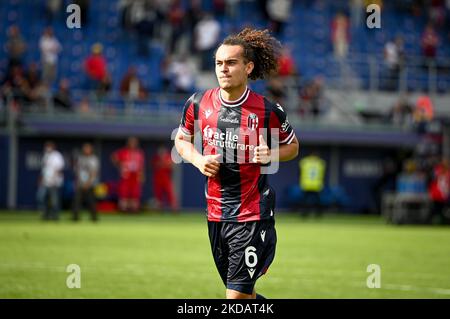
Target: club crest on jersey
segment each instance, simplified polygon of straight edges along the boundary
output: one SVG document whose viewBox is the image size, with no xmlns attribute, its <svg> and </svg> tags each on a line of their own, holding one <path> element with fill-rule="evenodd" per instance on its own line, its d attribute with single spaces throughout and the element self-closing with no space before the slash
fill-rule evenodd
<svg viewBox="0 0 450 319">
<path fill-rule="evenodd" d="M 251 130 L 255 130 L 258 126 L 258 118 L 256 114 L 252 113 L 250 114 L 249 115 L 247 121 L 248 128 Z"/>
</svg>

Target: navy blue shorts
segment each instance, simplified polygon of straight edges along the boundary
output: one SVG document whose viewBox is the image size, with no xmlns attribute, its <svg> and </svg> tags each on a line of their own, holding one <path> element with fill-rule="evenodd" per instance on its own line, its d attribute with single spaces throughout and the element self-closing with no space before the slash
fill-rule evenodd
<svg viewBox="0 0 450 319">
<path fill-rule="evenodd" d="M 257 279 L 265 273 L 274 259 L 277 237 L 276 238 L 275 221 L 272 219 L 249 222 L 214 222 L 208 221 L 208 229 L 212 252 L 215 263 L 223 282 L 227 289 L 232 289 L 247 294 L 252 294 Z"/>
</svg>

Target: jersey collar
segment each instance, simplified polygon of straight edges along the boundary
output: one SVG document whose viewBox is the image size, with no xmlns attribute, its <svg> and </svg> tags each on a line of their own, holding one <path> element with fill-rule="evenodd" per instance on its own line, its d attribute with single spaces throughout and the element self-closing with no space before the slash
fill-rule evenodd
<svg viewBox="0 0 450 319">
<path fill-rule="evenodd" d="M 246 87 L 246 89 L 242 95 L 238 99 L 233 101 L 229 101 L 224 99 L 221 94 L 221 90 L 219 88 L 219 98 L 221 103 L 225 106 L 230 107 L 234 107 L 242 105 L 247 99 L 249 95 L 250 91 L 248 87 Z"/>
</svg>

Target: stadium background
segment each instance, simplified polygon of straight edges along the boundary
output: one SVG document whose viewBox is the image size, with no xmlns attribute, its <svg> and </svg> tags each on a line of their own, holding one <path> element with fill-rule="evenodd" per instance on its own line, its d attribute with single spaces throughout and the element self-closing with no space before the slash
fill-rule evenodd
<svg viewBox="0 0 450 319">
<path fill-rule="evenodd" d="M 290 48 L 297 74 L 281 78 L 284 96 L 277 95 L 276 84 L 266 81 L 252 82 L 251 89 L 282 100 L 300 142 L 300 157 L 316 149 L 327 162 L 327 188 L 324 200 L 334 198 L 340 204 L 339 211 L 360 214 L 369 212 L 380 214 L 374 207 L 374 186 L 382 176 L 385 160 L 394 160 L 402 164 L 406 158 L 423 158 L 449 155 L 447 120 L 450 114 L 450 73 L 449 8 L 439 1 L 355 1 L 355 8 L 348 1 L 294 0 L 282 30 L 277 36 L 284 46 Z M 177 30 L 171 24 L 170 15 L 154 17 L 154 8 L 146 9 L 152 29 L 151 34 L 140 35 L 134 25 L 122 25 L 126 1 L 90 1 L 86 19 L 80 29 L 67 29 L 65 7 L 73 1 L 62 1 L 58 13 L 50 20 L 46 15 L 46 1 L 9 0 L 0 2 L 0 73 L 5 77 L 8 64 L 7 48 L 8 30 L 13 24 L 18 26 L 27 45 L 23 63 L 25 67 L 34 62 L 40 63 L 39 38 L 47 25 L 51 25 L 63 49 L 59 55 L 57 76 L 46 96 L 50 96 L 57 91 L 59 80 L 69 80 L 72 104 L 70 109 L 57 109 L 48 98 L 44 103 L 16 103 L 4 94 L 0 106 L 0 209 L 36 210 L 36 193 L 43 143 L 49 139 L 54 140 L 68 162 L 65 172 L 65 199 L 70 202 L 72 172 L 70 168 L 71 159 L 84 141 L 92 141 L 101 160 L 101 182 L 113 182 L 119 177 L 110 159 L 111 152 L 124 144 L 127 136 L 138 136 L 148 159 L 161 142 L 172 147 L 171 134 L 178 124 L 184 102 L 194 91 L 209 88 L 216 82 L 211 70 L 200 70 L 200 54 L 189 52 L 193 40 L 188 28 Z M 239 1 L 200 1 L 202 9 L 220 23 L 220 40 L 230 33 L 247 25 L 264 28 L 274 27 L 261 8 L 264 1 L 243 0 Z M 183 211 L 204 211 L 203 179 L 191 164 L 175 165 L 174 181 Z M 83 64 L 94 43 L 101 43 L 112 82 L 109 91 L 100 97 L 94 92 L 87 91 Z M 392 120 L 391 109 L 405 95 L 414 109 L 418 96 L 430 96 L 434 107 L 434 119 L 426 123 L 397 124 Z M 298 183 L 298 160 L 281 164 L 279 173 L 269 178 L 277 193 L 277 208 L 288 211 Z M 384 86 L 390 81 L 384 56 L 384 46 L 400 34 L 404 40 L 405 65 L 394 86 Z M 344 12 L 348 16 L 350 39 L 347 55 L 339 58 L 334 55 L 332 39 L 332 22 L 338 12 Z M 130 101 L 119 94 L 121 80 L 131 65 L 136 67 L 138 76 L 148 93 L 147 97 Z M 167 73 L 167 62 L 185 55 L 193 69 L 191 90 L 176 88 L 175 75 Z M 421 36 L 431 17 L 440 40 L 436 57 L 430 65 L 421 54 Z M 371 29 L 366 26 L 365 6 L 371 3 L 381 4 L 381 29 Z M 320 84 L 319 113 L 314 115 L 305 90 L 314 83 Z M 143 203 L 149 203 L 152 197 L 151 168 L 148 163 L 143 196 Z M 176 53 L 170 51 L 170 42 L 175 32 L 182 32 L 175 41 Z M 187 13 L 190 1 L 181 1 L 167 12 L 178 6 Z M 443 20 L 434 14 L 433 7 L 443 5 Z M 444 244 L 442 248 L 448 247 L 448 237 L 440 232 Z M 386 185 L 386 190 L 395 190 L 395 184 Z M 282 6 L 285 1 L 273 1 Z"/>
<path fill-rule="evenodd" d="M 345 1 L 292 1 L 292 8 L 281 33 L 277 34 L 280 41 L 291 50 L 298 76 L 293 79 L 283 79 L 286 93 L 283 101 L 302 144 L 302 155 L 308 154 L 310 145 L 317 147 L 328 164 L 328 187 L 339 189 L 352 199 L 345 202 L 347 210 L 355 212 L 369 211 L 373 184 L 381 177 L 384 158 L 397 158 L 399 151 L 413 152 L 424 139 L 413 126 L 407 127 L 393 124 L 388 112 L 406 91 L 411 104 L 424 92 L 432 96 L 437 120 L 445 119 L 449 102 L 448 91 L 450 80 L 447 70 L 449 49 L 447 24 L 438 24 L 437 31 L 441 39 L 436 58 L 436 68 L 421 68 L 421 35 L 428 20 L 431 7 L 412 1 L 401 1 L 382 4 L 381 29 L 367 28 L 363 2 L 360 8 L 359 24 L 349 26 L 350 38 L 348 53 L 344 59 L 335 59 L 331 37 L 331 24 L 337 12 L 345 12 L 351 20 L 352 7 Z M 112 151 L 120 146 L 128 135 L 140 136 L 147 156 L 154 152 L 156 143 L 163 142 L 170 146 L 169 136 L 178 123 L 183 102 L 195 90 L 207 89 L 214 80 L 210 72 L 196 69 L 192 75 L 194 82 L 190 91 L 176 94 L 177 88 L 165 86 L 165 62 L 168 55 L 186 52 L 192 62 L 198 66 L 199 56 L 186 51 L 193 36 L 187 31 L 177 38 L 176 52 L 170 52 L 171 33 L 163 32 L 171 27 L 170 21 L 152 19 L 152 34 L 145 38 L 148 48 L 148 55 L 140 55 L 138 31 L 122 25 L 124 8 L 114 1 L 94 1 L 89 5 L 87 23 L 80 29 L 68 29 L 65 23 L 69 14 L 64 10 L 69 3 L 62 2 L 57 15 L 51 21 L 46 18 L 46 1 L 5 1 L 1 3 L 2 43 L 7 43 L 7 30 L 12 25 L 19 26 L 27 46 L 24 58 L 24 66 L 40 61 L 39 39 L 45 27 L 50 24 L 62 46 L 58 64 L 58 77 L 54 80 L 49 95 L 56 91 L 59 79 L 68 78 L 73 106 L 63 113 L 57 111 L 43 111 L 35 105 L 21 105 L 13 137 L 8 129 L 6 98 L 2 104 L 3 123 L 0 136 L 3 156 L 0 167 L 1 187 L 0 207 L 34 208 L 35 204 L 36 181 L 39 170 L 39 156 L 44 139 L 53 138 L 69 161 L 82 141 L 90 140 L 96 144 L 101 160 L 101 182 L 113 181 L 118 178 L 109 158 Z M 221 26 L 219 39 L 247 24 L 259 27 L 270 27 L 257 1 L 240 1 L 235 3 L 232 11 L 220 1 L 214 2 L 204 1 L 200 3 L 206 12 L 216 13 L 216 18 Z M 95 42 L 101 42 L 112 82 L 112 88 L 100 103 L 89 97 L 90 116 L 83 113 L 80 103 L 87 97 L 83 64 Z M 383 90 L 387 68 L 383 56 L 384 45 L 398 35 L 403 36 L 406 59 L 405 77 L 396 90 Z M 176 184 L 182 207 L 198 208 L 203 206 L 201 180 L 197 178 L 195 169 L 189 165 L 178 165 Z M 149 93 L 148 97 L 134 102 L 131 110 L 118 91 L 123 77 L 131 64 L 137 68 L 138 76 Z M 298 183 L 297 162 L 293 161 L 281 166 L 280 173 L 270 179 L 278 191 L 278 207 L 286 208 L 289 200 L 288 187 Z M 301 89 L 316 79 L 323 81 L 319 117 L 306 116 L 299 111 Z M 270 96 L 270 87 L 264 80 L 251 84 L 255 90 Z M 1 68 L 4 74 L 8 65 L 5 45 L 1 53 Z M 149 177 L 144 189 L 144 202 L 153 196 Z M 70 190 L 70 165 L 66 165 L 66 182 Z M 187 1 L 178 4 L 185 10 L 189 8 Z M 442 135 L 443 129 L 438 126 L 437 133 Z M 194 187 L 186 187 L 187 180 Z"/>
</svg>

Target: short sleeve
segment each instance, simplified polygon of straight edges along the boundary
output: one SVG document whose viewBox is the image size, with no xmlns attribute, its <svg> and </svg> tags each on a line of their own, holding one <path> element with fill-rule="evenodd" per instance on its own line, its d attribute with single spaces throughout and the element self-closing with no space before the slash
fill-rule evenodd
<svg viewBox="0 0 450 319">
<path fill-rule="evenodd" d="M 195 94 L 194 94 L 187 100 L 184 106 L 182 116 L 180 123 L 180 128 L 181 132 L 185 135 L 190 136 L 194 135 L 194 98 Z"/>
<path fill-rule="evenodd" d="M 271 128 L 277 128 L 279 135 L 279 144 L 289 144 L 293 141 L 295 137 L 295 133 L 291 125 L 288 120 L 287 115 L 283 107 L 278 103 L 273 105 L 272 111 L 273 116 L 271 116 Z"/>
</svg>

